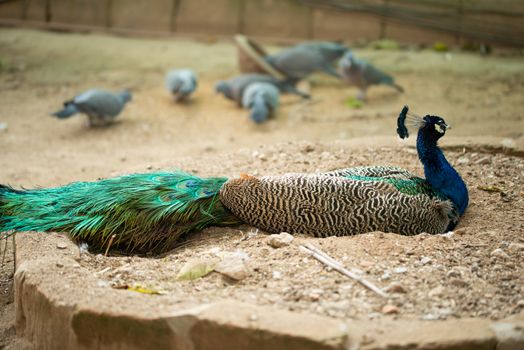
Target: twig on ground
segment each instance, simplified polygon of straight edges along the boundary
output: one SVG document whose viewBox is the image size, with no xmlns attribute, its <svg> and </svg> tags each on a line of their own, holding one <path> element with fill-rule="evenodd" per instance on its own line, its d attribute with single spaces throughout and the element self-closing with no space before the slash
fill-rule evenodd
<svg viewBox="0 0 524 350">
<path fill-rule="evenodd" d="M 8 239 L 8 235 L 6 233 L 5 237 L 2 238 L 5 239 L 4 251 L 3 252 L 1 264 L 2 268 L 4 265 L 4 263 L 7 250 Z"/>
<path fill-rule="evenodd" d="M 110 248 L 113 242 L 113 241 L 116 236 L 116 234 L 113 234 L 110 238 L 109 243 L 108 241 L 108 246 L 107 246 L 104 256 L 107 256 Z"/>
<path fill-rule="evenodd" d="M 346 269 L 342 264 L 331 257 L 319 249 L 308 243 L 300 246 L 301 249 L 322 263 L 332 268 L 342 274 L 356 281 L 365 287 L 369 289 L 384 298 L 388 298 L 390 296 L 381 289 L 370 282 Z"/>
</svg>

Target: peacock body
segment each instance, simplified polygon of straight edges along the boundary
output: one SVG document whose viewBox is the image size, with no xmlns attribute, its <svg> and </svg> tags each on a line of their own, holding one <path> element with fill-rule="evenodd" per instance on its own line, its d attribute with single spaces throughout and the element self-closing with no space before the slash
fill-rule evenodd
<svg viewBox="0 0 524 350">
<path fill-rule="evenodd" d="M 426 232 L 434 234 L 453 229 L 468 205 L 467 188 L 460 176 L 447 161 L 437 144 L 438 139 L 443 136 L 448 126 L 441 117 L 426 116 L 422 118 L 411 117 L 411 121 L 419 126 L 417 144 L 419 158 L 424 166 L 425 178 L 418 177 L 403 169 L 395 167 L 357 167 L 322 173 L 254 177 L 246 175 L 234 179 L 220 178 L 203 179 L 183 172 L 135 174 L 94 182 L 80 182 L 57 188 L 16 191 L 6 186 L 0 187 L 0 231 L 66 231 L 76 240 L 86 242 L 101 250 L 109 245 L 129 251 L 162 251 L 170 248 L 183 236 L 211 225 L 233 225 L 243 222 L 271 232 L 303 233 L 319 237 L 349 235 L 379 230 L 410 235 Z M 406 106 L 400 114 L 398 134 L 407 138 L 407 130 L 404 125 L 407 114 Z"/>
</svg>

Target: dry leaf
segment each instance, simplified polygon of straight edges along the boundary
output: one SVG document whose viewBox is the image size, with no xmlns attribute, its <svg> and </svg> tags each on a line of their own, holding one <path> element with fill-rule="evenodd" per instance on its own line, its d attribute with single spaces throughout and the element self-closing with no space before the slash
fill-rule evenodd
<svg viewBox="0 0 524 350">
<path fill-rule="evenodd" d="M 205 276 L 214 270 L 214 268 L 217 262 L 213 259 L 206 260 L 198 259 L 194 259 L 196 260 L 191 260 L 186 263 L 182 268 L 175 279 L 180 280 L 193 280 Z"/>
</svg>

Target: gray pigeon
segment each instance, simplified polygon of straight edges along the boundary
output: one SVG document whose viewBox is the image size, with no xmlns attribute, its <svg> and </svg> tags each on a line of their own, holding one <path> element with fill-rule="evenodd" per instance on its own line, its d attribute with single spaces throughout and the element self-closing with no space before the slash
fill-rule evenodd
<svg viewBox="0 0 524 350">
<path fill-rule="evenodd" d="M 51 114 L 60 119 L 66 119 L 78 113 L 82 113 L 88 115 L 88 126 L 99 126 L 106 125 L 114 121 L 116 117 L 123 109 L 126 103 L 130 101 L 132 97 L 129 91 L 125 90 L 115 93 L 97 89 L 91 89 L 64 103 L 64 109 Z"/>
<path fill-rule="evenodd" d="M 172 70 L 167 73 L 166 78 L 166 87 L 171 94 L 173 95 L 175 102 L 186 100 L 197 88 L 197 76 L 192 70 L 188 69 L 180 69 L 178 70 Z"/>
<path fill-rule="evenodd" d="M 342 76 L 342 80 L 351 85 L 358 87 L 360 90 L 357 96 L 358 99 L 365 100 L 366 98 L 367 89 L 372 85 L 378 85 L 382 84 L 391 86 L 401 93 L 405 90 L 402 87 L 396 84 L 393 77 L 381 71 L 369 63 L 354 56 L 352 52 L 348 51 L 339 62 L 339 70 Z"/>
<path fill-rule="evenodd" d="M 237 102 L 238 106 L 242 106 L 242 99 L 244 91 L 248 85 L 258 82 L 262 82 L 271 84 L 277 87 L 282 92 L 292 93 L 300 96 L 304 98 L 310 98 L 309 95 L 298 90 L 289 82 L 279 80 L 269 75 L 261 74 L 254 74 L 242 74 L 225 81 L 218 81 L 215 86 L 215 91 L 222 94 L 229 99 Z"/>
<path fill-rule="evenodd" d="M 259 82 L 248 85 L 243 94 L 242 99 L 242 106 L 247 109 L 251 110 L 250 118 L 257 124 L 264 122 L 270 117 L 279 105 L 279 89 L 272 84 L 263 82 Z"/>
<path fill-rule="evenodd" d="M 265 59 L 268 63 L 286 75 L 294 83 L 295 83 L 313 73 L 318 72 L 324 72 L 337 78 L 341 78 L 332 65 L 349 49 L 341 44 L 329 42 L 307 42 L 290 47 L 268 56 Z"/>
</svg>

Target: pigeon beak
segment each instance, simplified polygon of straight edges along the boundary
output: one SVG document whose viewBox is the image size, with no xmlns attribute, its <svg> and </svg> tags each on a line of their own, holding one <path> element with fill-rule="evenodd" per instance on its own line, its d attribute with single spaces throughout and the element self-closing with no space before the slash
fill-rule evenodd
<svg viewBox="0 0 524 350">
<path fill-rule="evenodd" d="M 445 129 L 448 130 L 452 129 L 451 125 L 445 124 Z"/>
</svg>

